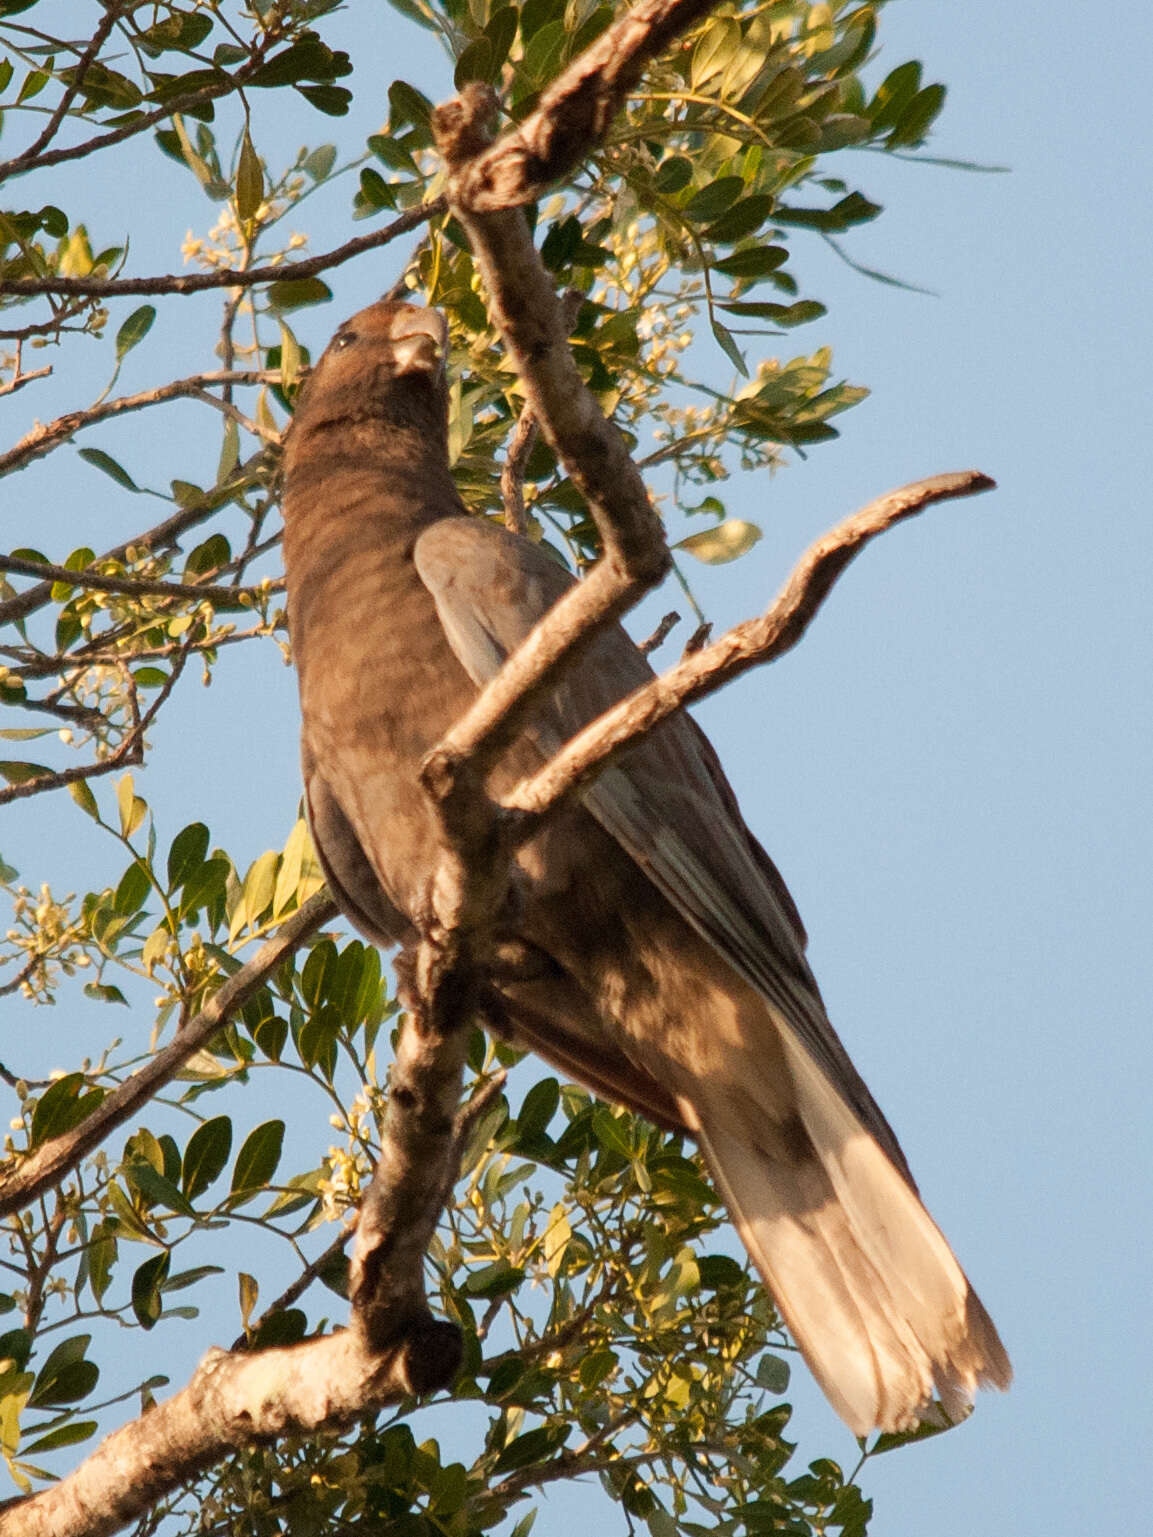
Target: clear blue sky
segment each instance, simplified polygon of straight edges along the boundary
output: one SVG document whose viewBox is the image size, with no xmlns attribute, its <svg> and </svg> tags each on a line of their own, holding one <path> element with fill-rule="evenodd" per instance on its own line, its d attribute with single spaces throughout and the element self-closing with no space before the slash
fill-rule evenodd
<svg viewBox="0 0 1153 1537">
<path fill-rule="evenodd" d="M 852 256 L 935 291 L 935 298 L 881 286 L 852 273 L 815 240 L 793 264 L 831 314 L 798 336 L 795 349 L 829 341 L 840 373 L 873 389 L 872 399 L 842 420 L 842 439 L 772 480 L 747 478 L 729 492 L 729 512 L 761 522 L 766 538 L 738 567 L 698 575 L 698 591 L 720 625 L 761 608 L 806 542 L 876 493 L 927 473 L 977 466 L 998 478 L 998 493 L 936 509 L 876 544 L 846 576 L 798 653 L 714 698 L 699 712 L 734 780 L 751 824 L 782 866 L 809 926 L 812 958 L 834 1020 L 898 1130 L 929 1203 L 997 1319 L 1018 1371 L 1010 1396 L 987 1396 L 962 1430 L 873 1463 L 864 1486 L 877 1500 L 873 1537 L 1028 1537 L 1135 1532 L 1145 1505 L 1151 1408 L 1150 1117 L 1150 594 L 1153 548 L 1148 503 L 1149 214 L 1148 60 L 1153 53 L 1150 12 L 896 2 L 882 13 L 883 69 L 914 56 L 950 88 L 933 151 L 1011 167 L 1010 175 L 969 175 L 860 156 L 848 172 L 886 214 L 851 238 Z M 267 659 L 255 717 L 248 678 L 185 691 L 180 738 L 162 729 L 145 792 L 186 820 L 201 811 L 240 862 L 281 840 L 297 794 L 293 680 Z M 97 870 L 106 856 L 63 802 L 49 843 L 35 802 L 7 810 L 0 849 L 28 878 L 64 881 L 80 850 Z M 792 1392 L 802 1453 L 854 1461 L 855 1445 L 801 1372 Z M 394 266 L 362 263 L 299 328 L 315 351 L 341 319 L 392 280 Z M 381 79 L 404 72 L 434 97 L 448 94 L 447 72 L 400 48 L 377 26 Z M 549 1537 L 588 1517 L 596 1494 L 553 1495 L 536 1526 Z M 158 188 L 158 251 L 171 266 L 171 235 L 207 213 L 202 198 L 168 209 Z M 81 400 L 27 391 L 7 408 L 7 441 L 33 412 L 44 418 Z M 44 541 L 88 533 L 59 501 L 43 510 Z M 48 478 L 8 481 L 5 495 L 35 496 Z M 327 126 L 311 116 L 299 131 L 318 143 Z"/>
</svg>

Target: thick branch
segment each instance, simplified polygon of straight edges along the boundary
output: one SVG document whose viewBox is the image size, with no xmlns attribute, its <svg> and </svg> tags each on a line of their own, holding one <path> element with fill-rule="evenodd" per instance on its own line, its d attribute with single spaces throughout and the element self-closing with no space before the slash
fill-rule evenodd
<svg viewBox="0 0 1153 1537">
<path fill-rule="evenodd" d="M 0 1217 L 18 1210 L 45 1191 L 59 1184 L 78 1163 L 173 1077 L 190 1057 L 207 1044 L 244 1002 L 264 985 L 277 966 L 317 929 L 336 915 L 337 909 L 325 890 L 313 896 L 259 949 L 253 959 L 222 984 L 205 1008 L 181 1029 L 176 1039 L 103 1099 L 95 1111 L 71 1131 L 46 1142 L 0 1186 Z"/>
<path fill-rule="evenodd" d="M 567 175 L 605 134 L 628 93 L 637 84 L 647 63 L 716 5 L 716 0 L 643 0 L 623 14 L 545 90 L 534 112 L 461 168 L 451 198 L 478 213 L 507 209 L 533 201 L 549 184 Z"/>
<path fill-rule="evenodd" d="M 247 1353 L 209 1352 L 185 1389 L 110 1436 L 76 1471 L 42 1493 L 0 1509 L 0 1537 L 107 1537 L 236 1447 L 289 1434 L 305 1435 L 349 1424 L 362 1414 L 436 1387 L 451 1377 L 459 1361 L 459 1338 L 453 1326 L 429 1320 L 426 1329 L 409 1332 L 384 1354 L 372 1351 L 358 1331 L 352 1329 L 290 1347 Z"/>
<path fill-rule="evenodd" d="M 398 1049 L 377 1175 L 361 1210 L 351 1271 L 352 1317 L 348 1330 L 286 1349 L 209 1353 L 185 1389 L 108 1438 L 83 1465 L 54 1488 L 0 1510 L 0 1537 L 103 1537 L 154 1506 L 155 1502 L 233 1450 L 254 1441 L 341 1427 L 367 1412 L 448 1386 L 460 1366 L 461 1336 L 455 1325 L 432 1318 L 424 1295 L 424 1253 L 457 1177 L 462 1147 L 472 1123 L 503 1085 L 504 1074 L 495 1075 L 460 1113 L 456 1113 L 467 1031 L 430 1032 L 410 1017 Z M 260 983 L 291 948 L 334 912 L 326 895 L 314 898 L 226 987 L 232 1009 Z M 205 1030 L 203 1014 L 181 1033 L 195 1035 L 191 1050 L 204 1043 L 223 1021 L 220 990 L 212 1006 L 218 1015 Z"/>
<path fill-rule="evenodd" d="M 765 614 L 737 625 L 713 644 L 686 657 L 670 671 L 635 692 L 573 738 L 543 769 L 516 788 L 505 803 L 512 812 L 539 816 L 568 801 L 611 760 L 679 708 L 712 693 L 748 669 L 778 658 L 798 643 L 837 579 L 855 556 L 876 536 L 934 503 L 993 489 L 996 482 L 979 471 L 967 471 L 927 478 L 889 493 L 842 521 L 808 549 Z M 503 671 L 516 670 L 515 656 Z"/>
<path fill-rule="evenodd" d="M 193 274 L 172 274 L 134 278 L 80 278 L 51 276 L 8 279 L 4 292 L 19 296 L 52 295 L 72 295 L 87 298 L 170 294 L 185 295 L 221 288 L 248 288 L 264 283 L 289 282 L 309 278 L 367 252 L 382 247 L 429 220 L 445 209 L 445 199 L 439 198 L 418 205 L 375 232 L 351 240 L 332 251 L 301 260 L 244 269 L 229 269 Z"/>
<path fill-rule="evenodd" d="M 662 528 L 621 433 L 604 415 L 579 374 L 568 346 L 566 315 L 519 209 L 477 215 L 457 197 L 485 140 L 493 99 L 485 87 L 471 87 L 433 114 L 438 145 L 450 170 L 449 207 L 464 226 L 490 295 L 490 307 L 521 380 L 530 410 L 590 507 L 606 552 L 587 580 L 564 597 L 520 649 L 516 680 L 510 687 L 507 669 L 489 684 L 465 718 L 446 737 L 430 763 L 427 783 L 445 804 L 466 755 L 481 778 L 530 715 L 534 700 L 579 654 L 599 627 L 618 618 L 664 575 L 670 563 Z"/>
<path fill-rule="evenodd" d="M 433 122 L 439 148 L 449 169 L 449 206 L 464 228 L 490 296 L 490 310 L 540 427 L 589 505 L 603 539 L 607 561 L 620 568 L 622 577 L 637 583 L 636 597 L 665 575 L 669 562 L 661 525 L 620 431 L 607 420 L 579 373 L 568 345 L 564 310 L 532 239 L 524 214 L 518 209 L 476 214 L 464 190 L 491 117 L 494 99 L 487 87 L 470 86 L 458 98 L 435 110 Z"/>
</svg>

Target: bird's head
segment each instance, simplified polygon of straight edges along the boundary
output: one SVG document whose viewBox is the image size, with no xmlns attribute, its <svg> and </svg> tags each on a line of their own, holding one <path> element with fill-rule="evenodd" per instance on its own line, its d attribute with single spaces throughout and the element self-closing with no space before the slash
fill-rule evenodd
<svg viewBox="0 0 1153 1537">
<path fill-rule="evenodd" d="M 441 437 L 445 431 L 447 407 L 446 363 L 448 348 L 448 328 L 443 316 L 436 310 L 384 300 L 366 308 L 342 324 L 313 369 L 297 403 L 292 434 L 304 436 L 329 428 L 376 422 L 394 429 L 412 428 Z"/>
</svg>

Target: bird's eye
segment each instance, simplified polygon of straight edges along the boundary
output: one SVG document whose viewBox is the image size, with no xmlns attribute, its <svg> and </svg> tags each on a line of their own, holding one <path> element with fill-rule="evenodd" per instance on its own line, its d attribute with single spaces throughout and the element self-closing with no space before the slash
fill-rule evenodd
<svg viewBox="0 0 1153 1537">
<path fill-rule="evenodd" d="M 343 350 L 357 341 L 358 337 L 355 331 L 348 330 L 339 332 L 335 337 L 333 343 L 335 350 Z"/>
</svg>

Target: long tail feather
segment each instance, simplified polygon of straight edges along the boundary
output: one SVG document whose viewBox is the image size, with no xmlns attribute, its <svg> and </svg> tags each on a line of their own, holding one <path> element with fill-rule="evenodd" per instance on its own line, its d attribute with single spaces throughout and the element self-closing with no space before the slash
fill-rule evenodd
<svg viewBox="0 0 1153 1537">
<path fill-rule="evenodd" d="M 706 1155 L 743 1238 L 807 1362 L 835 1409 L 855 1433 L 906 1429 L 935 1416 L 934 1396 L 953 1422 L 965 1416 L 980 1385 L 1008 1387 L 1012 1370 L 997 1332 L 938 1228 L 913 1190 L 802 1047 L 780 1031 L 800 1119 L 789 1135 L 749 1139 L 747 1120 L 698 1099 L 694 1106 Z"/>
</svg>

